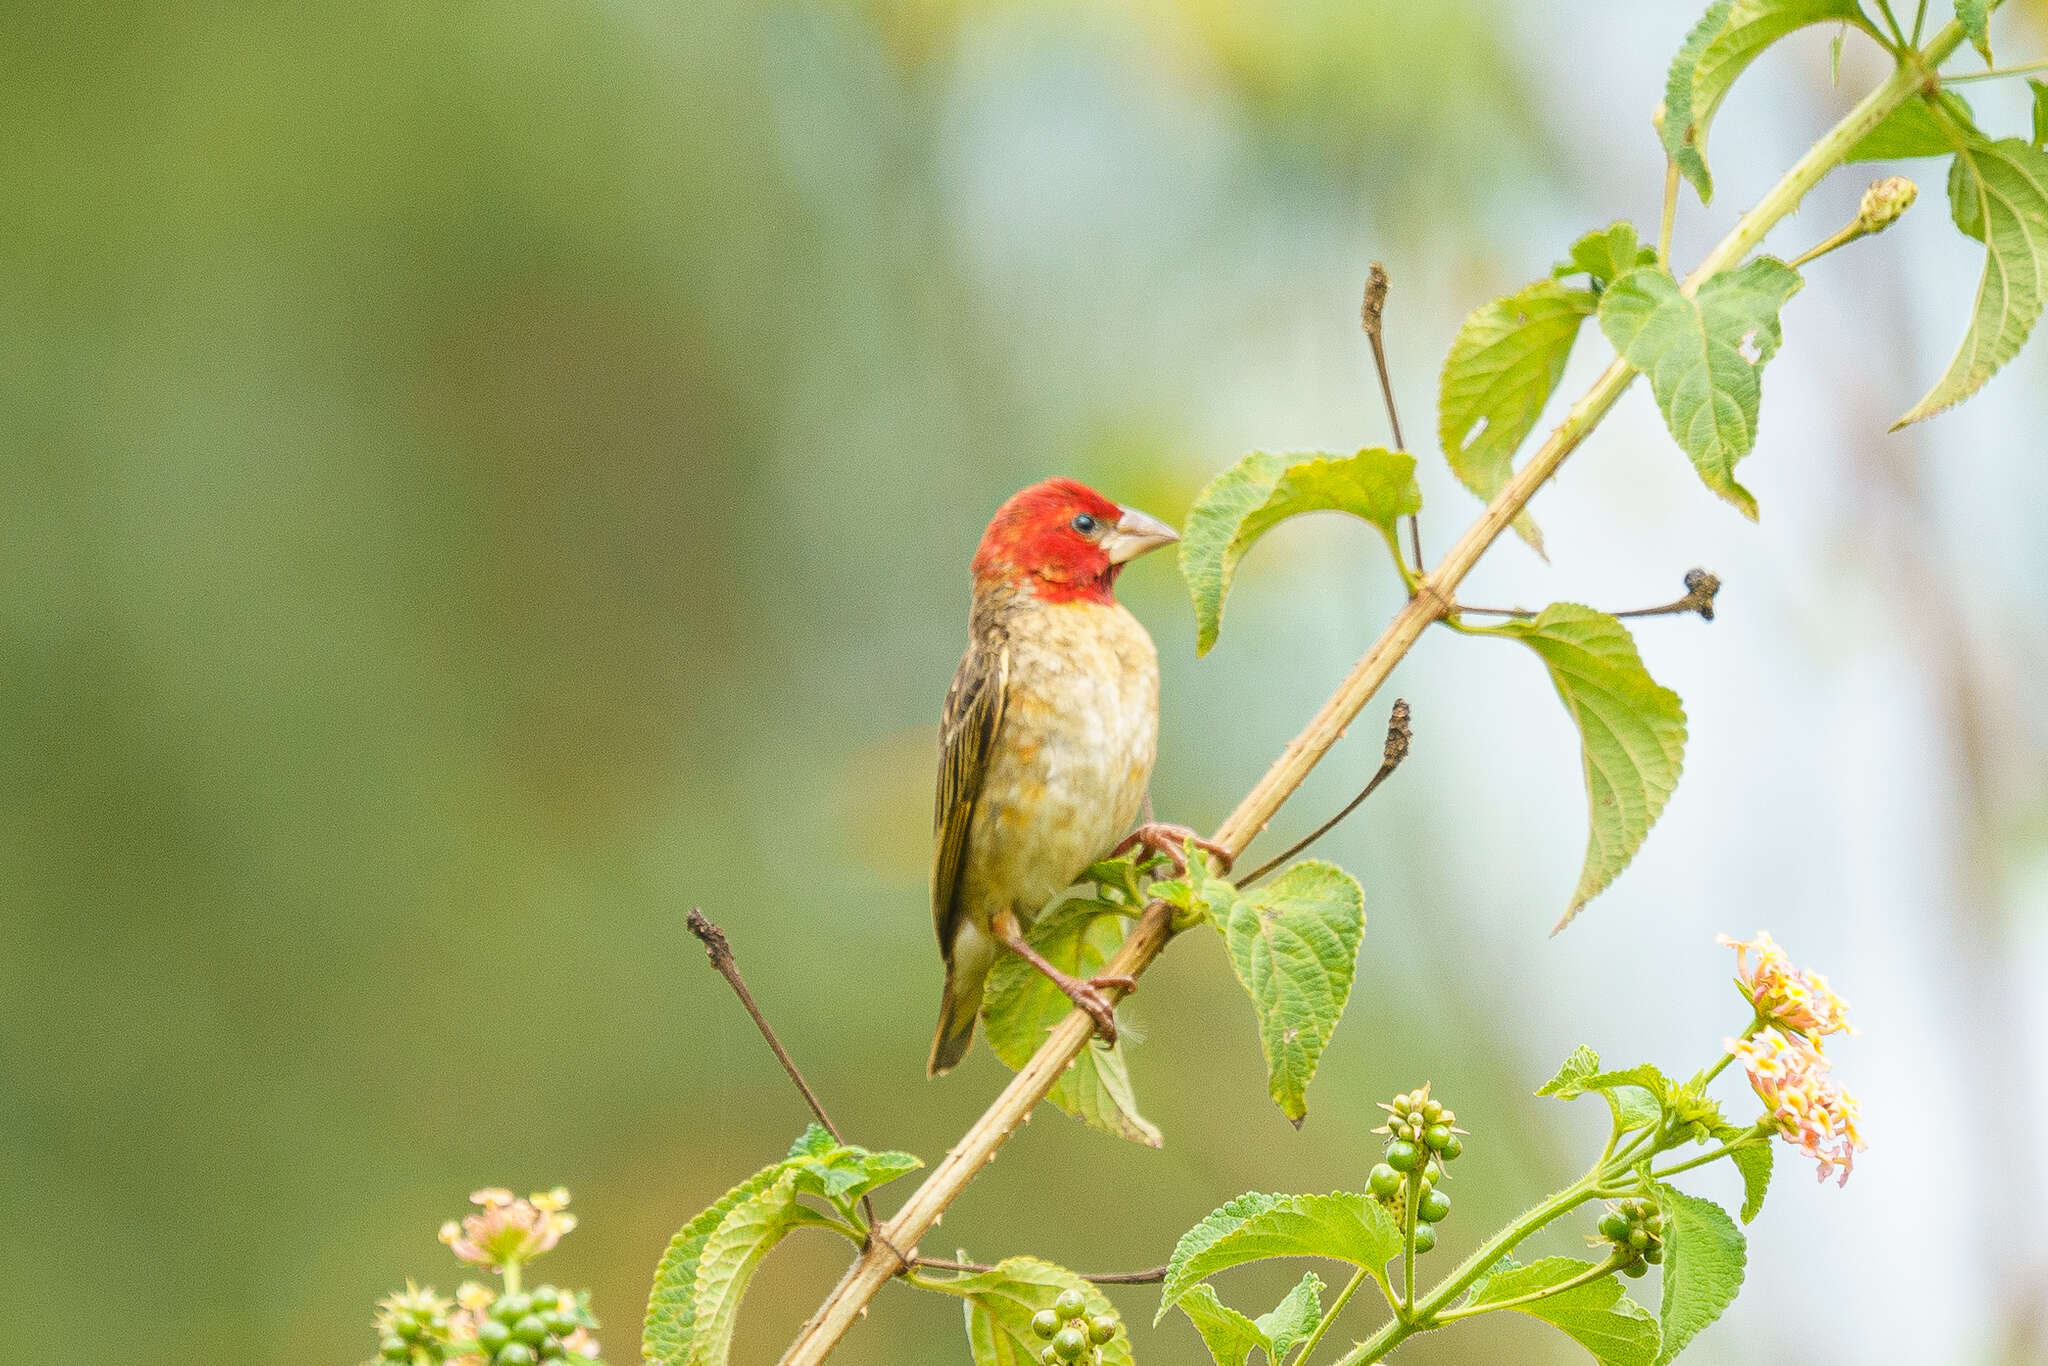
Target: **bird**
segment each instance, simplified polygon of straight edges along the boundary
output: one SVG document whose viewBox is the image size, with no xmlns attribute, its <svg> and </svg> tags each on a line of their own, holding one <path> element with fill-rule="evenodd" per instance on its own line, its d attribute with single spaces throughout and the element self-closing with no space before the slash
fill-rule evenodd
<svg viewBox="0 0 2048 1366">
<path fill-rule="evenodd" d="M 1093 1018 L 1099 1037 L 1115 1042 L 1114 1009 L 1103 987 L 1135 988 L 1129 977 L 1074 978 L 1047 961 L 1024 937 L 1034 918 L 1096 860 L 1143 844 L 1184 867 L 1188 843 L 1208 849 L 1228 867 L 1228 852 L 1181 826 L 1149 821 L 1131 830 L 1147 800 L 1157 743 L 1159 674 L 1156 648 L 1145 628 L 1114 596 L 1115 581 L 1130 560 L 1180 539 L 1172 527 L 1137 509 L 1120 506 L 1078 481 L 1056 477 L 1017 492 L 995 512 L 971 561 L 970 640 L 942 708 L 931 907 L 945 969 L 944 992 L 927 1074 L 938 1077 L 960 1062 L 970 1045 L 989 973 L 1003 950 L 1018 953 Z"/>
</svg>

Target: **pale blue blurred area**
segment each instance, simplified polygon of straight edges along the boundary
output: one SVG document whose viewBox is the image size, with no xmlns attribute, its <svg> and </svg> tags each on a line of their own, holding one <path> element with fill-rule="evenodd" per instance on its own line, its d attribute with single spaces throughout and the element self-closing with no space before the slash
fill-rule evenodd
<svg viewBox="0 0 2048 1366">
<path fill-rule="evenodd" d="M 632 1361 L 650 1271 L 676 1226 L 786 1146 L 806 1117 L 681 923 L 693 903 L 727 926 L 760 999 L 855 1141 L 940 1157 L 1002 1082 L 986 1050 L 938 1084 L 921 1075 L 939 984 L 924 896 L 933 720 L 964 636 L 966 560 L 988 512 L 1015 486 L 1060 471 L 1170 519 L 1247 448 L 1345 450 L 1388 438 L 1356 310 L 1367 262 L 1388 265 L 1391 363 L 1437 554 L 1479 508 L 1434 458 L 1436 369 L 1465 311 L 1548 270 L 1577 233 L 1623 216 L 1654 225 L 1664 164 L 1648 118 L 1694 6 L 1624 4 L 557 4 L 121 10 L 23 2 L 0 15 L 0 634 L 0 812 L 0 1273 L 45 1343 L 78 1362 L 354 1362 L 371 1352 L 370 1304 L 406 1278 L 460 1279 L 432 1232 L 477 1185 L 571 1186 L 584 1224 L 544 1266 L 595 1291 L 610 1359 Z M 1356 1188 L 1375 1153 L 1373 1100 L 1430 1079 L 1471 1129 L 1442 1267 L 1598 1148 L 1600 1114 L 1529 1096 L 1574 1044 L 1690 1072 L 1744 1022 L 1715 933 L 1768 930 L 1848 996 L 1863 1032 L 1837 1049 L 1874 1146 L 1843 1191 L 1788 1156 L 1752 1238 L 1747 1292 L 1685 1360 L 2032 1362 L 2048 1356 L 2048 1191 L 2032 1157 L 2048 1091 L 2048 705 L 2043 538 L 2048 351 L 2038 344 L 1959 413 L 1888 436 L 1961 336 L 1979 259 L 1945 222 L 1939 163 L 1915 163 L 1923 201 L 1893 232 L 1811 266 L 1766 381 L 1753 526 L 1703 491 L 1638 390 L 1536 503 L 1551 562 L 1504 540 L 1465 590 L 1476 603 L 1663 602 L 1694 564 L 1723 576 L 1719 619 L 1640 623 L 1649 668 L 1684 697 L 1692 731 L 1685 780 L 1635 865 L 1561 937 L 1545 937 L 1576 877 L 1586 822 L 1575 739 L 1535 659 L 1506 645 L 1433 633 L 1275 825 L 1275 847 L 1344 801 L 1373 767 L 1392 695 L 1415 707 L 1416 751 L 1393 784 L 1322 847 L 1366 884 L 1370 922 L 1356 991 L 1296 1133 L 1269 1104 L 1248 1009 L 1213 939 L 1176 944 L 1129 1007 L 1138 1093 L 1168 1144 L 1146 1152 L 1041 1113 L 923 1244 L 988 1259 L 1029 1251 L 1090 1271 L 1159 1262 L 1181 1229 L 1240 1190 Z M 1173 565 L 1140 563 L 1122 589 L 1162 647 L 1161 815 L 1212 826 L 1254 781 L 1399 604 L 1371 532 L 1321 518 L 1281 530 L 1246 561 L 1217 650 L 1201 662 Z M 1676 255 L 1695 259 L 1879 73 L 1852 38 L 1836 90 L 1816 31 L 1759 62 L 1715 125 L 1716 201 L 1681 211 Z M 769 1362 L 844 1265 L 838 1243 L 795 1239 L 768 1263 L 742 1317 L 739 1361 Z M 965 1360 L 953 1304 L 892 1286 L 837 1361 Z M 1416 1362 L 1583 1359 L 1536 1323 L 1483 1324 L 1403 1349 Z M 1839 172 L 1768 243 L 1788 257 L 1848 219 L 1874 167 Z M 1195 1360 L 1194 1334 L 1121 1292 L 1142 1362 Z M 2014 0 L 1997 21 L 2006 61 L 2048 52 L 2048 5 Z M 2003 132 L 2023 127 L 2022 91 L 1975 86 L 1972 101 Z M 1257 1313 L 1294 1280 L 1234 1272 L 1226 1296 Z M 1608 358 L 1589 331 L 1557 410 Z"/>
</svg>

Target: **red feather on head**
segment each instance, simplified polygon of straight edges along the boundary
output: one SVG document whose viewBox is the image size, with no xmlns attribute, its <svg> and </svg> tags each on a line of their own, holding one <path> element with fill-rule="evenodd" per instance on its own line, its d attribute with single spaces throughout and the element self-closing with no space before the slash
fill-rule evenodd
<svg viewBox="0 0 2048 1366">
<path fill-rule="evenodd" d="M 1112 562 L 1100 543 L 1099 533 L 1082 527 L 1113 528 L 1124 510 L 1092 489 L 1070 478 L 1054 478 L 1024 489 L 1007 500 L 990 521 L 971 564 L 977 583 L 1003 582 L 1027 590 L 1046 602 L 1090 601 L 1111 603 L 1114 583 L 1123 566 Z M 1078 528 L 1075 519 L 1088 519 Z"/>
</svg>

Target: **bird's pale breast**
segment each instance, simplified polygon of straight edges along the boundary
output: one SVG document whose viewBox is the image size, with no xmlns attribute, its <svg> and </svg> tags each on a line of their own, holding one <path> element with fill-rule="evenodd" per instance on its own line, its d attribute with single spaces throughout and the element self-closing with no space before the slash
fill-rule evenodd
<svg viewBox="0 0 2048 1366">
<path fill-rule="evenodd" d="M 1122 605 L 1078 602 L 1041 606 L 1020 614 L 1010 627 L 1010 685 L 1004 718 L 968 834 L 962 903 L 981 924 L 1007 904 L 1028 919 L 1130 829 L 1141 809 L 1156 755 L 1158 692 L 1157 652 L 1142 625 Z"/>
</svg>

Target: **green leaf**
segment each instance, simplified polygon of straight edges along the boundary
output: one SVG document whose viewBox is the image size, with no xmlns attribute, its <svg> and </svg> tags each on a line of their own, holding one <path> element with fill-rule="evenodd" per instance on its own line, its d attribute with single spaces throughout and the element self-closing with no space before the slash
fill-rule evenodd
<svg viewBox="0 0 2048 1366">
<path fill-rule="evenodd" d="M 1743 1178 L 1745 1194 L 1740 1213 L 1741 1220 L 1745 1224 L 1754 1220 L 1764 1204 L 1772 1174 L 1774 1155 L 1772 1145 L 1767 1139 L 1733 1149 L 1729 1157 Z"/>
<path fill-rule="evenodd" d="M 694 1291 L 694 1322 L 686 1354 L 676 1359 L 683 1366 L 723 1366 L 728 1361 L 740 1303 L 761 1260 L 786 1234 L 806 1224 L 828 1224 L 827 1218 L 796 1200 L 798 1170 L 787 1167 L 774 1181 L 731 1207 L 705 1240 L 698 1261 Z"/>
<path fill-rule="evenodd" d="M 1258 1015 L 1261 1044 L 1269 1072 L 1269 1092 L 1286 1116 L 1299 1127 L 1306 1115 L 1305 1091 L 1349 998 L 1365 923 L 1362 890 L 1356 880 L 1335 865 L 1313 860 L 1293 865 L 1272 882 L 1238 895 L 1214 920 L 1225 939 L 1232 964 Z"/>
<path fill-rule="evenodd" d="M 798 1174 L 797 1189 L 820 1195 L 843 1207 L 848 1207 L 876 1188 L 924 1165 L 918 1158 L 904 1152 L 874 1152 L 854 1145 L 840 1145 L 820 1124 L 813 1123 L 791 1148 L 789 1164 Z"/>
<path fill-rule="evenodd" d="M 1587 233 L 1572 246 L 1569 259 L 1554 266 L 1553 278 L 1563 279 L 1578 274 L 1587 274 L 1600 289 L 1639 266 L 1656 264 L 1656 248 L 1639 243 L 1638 230 L 1628 221 L 1617 221 L 1606 228 Z"/>
<path fill-rule="evenodd" d="M 1587 1045 L 1580 1045 L 1568 1057 L 1554 1076 L 1537 1089 L 1536 1095 L 1568 1099 L 1583 1093 L 1583 1081 L 1599 1072 L 1599 1055 Z"/>
<path fill-rule="evenodd" d="M 1992 142 L 1973 140 L 1958 153 L 1951 171 L 1951 198 L 1958 227 L 1987 242 L 1986 265 L 1969 330 L 1944 376 L 1918 404 L 1894 424 L 1894 429 L 1930 417 L 1967 399 L 2022 348 L 2048 297 L 2048 154 L 2018 138 Z"/>
<path fill-rule="evenodd" d="M 1670 1094 L 1670 1084 L 1657 1068 L 1646 1063 L 1627 1069 L 1600 1071 L 1598 1055 L 1583 1044 L 1568 1058 L 1556 1075 L 1537 1090 L 1536 1094 L 1567 1100 L 1586 1093 L 1599 1093 L 1607 1101 L 1620 1131 L 1642 1128 L 1661 1117 L 1664 1098 Z"/>
<path fill-rule="evenodd" d="M 1626 1297 L 1614 1276 L 1609 1275 L 1544 1298 L 1513 1306 L 1514 1311 L 1544 1320 L 1568 1334 L 1605 1366 L 1650 1366 L 1658 1359 L 1659 1325 L 1646 1309 Z M 1496 1272 L 1483 1286 L 1483 1294 L 1472 1301 L 1474 1307 L 1508 1300 L 1565 1282 L 1592 1269 L 1593 1263 L 1553 1256 L 1521 1267 Z"/>
<path fill-rule="evenodd" d="M 2048 84 L 2038 80 L 2029 80 L 2028 84 L 2033 94 L 2032 119 L 2032 143 L 2037 150 L 2048 147 Z"/>
<path fill-rule="evenodd" d="M 1713 1202 L 1660 1183 L 1654 1192 L 1665 1219 L 1665 1256 L 1662 1269 L 1661 1352 L 1657 1359 L 1659 1366 L 1677 1356 L 1696 1334 L 1716 1320 L 1735 1298 L 1741 1286 L 1746 1259 L 1745 1239 L 1728 1214 Z"/>
<path fill-rule="evenodd" d="M 1478 497 L 1490 500 L 1511 478 L 1515 453 L 1533 429 L 1559 381 L 1583 320 L 1594 312 L 1597 298 L 1590 292 L 1545 280 L 1476 309 L 1465 319 L 1446 357 L 1440 381 L 1439 439 L 1453 473 Z M 1517 532 L 1541 555 L 1541 534 L 1525 512 L 1514 521 Z M 1574 247 L 1574 263 L 1590 241 L 1590 237 Z M 1633 228 L 1618 224 L 1632 239 Z"/>
<path fill-rule="evenodd" d="M 1255 1326 L 1270 1341 L 1269 1355 L 1275 1366 L 1279 1365 L 1294 1345 L 1308 1337 L 1322 1317 L 1320 1295 L 1325 1283 L 1312 1271 L 1306 1273 L 1275 1309 L 1259 1317 Z"/>
<path fill-rule="evenodd" d="M 1254 1352 L 1263 1351 L 1270 1353 L 1271 1339 L 1247 1316 L 1221 1302 L 1211 1286 L 1198 1285 L 1187 1291 L 1177 1305 L 1193 1324 L 1217 1366 L 1247 1366 Z"/>
<path fill-rule="evenodd" d="M 1757 516 L 1755 499 L 1733 478 L 1733 468 L 1754 446 L 1760 403 L 1760 375 L 1782 340 L 1778 312 L 1803 284 L 1796 270 L 1767 256 L 1708 278 L 1693 299 L 1685 296 L 1676 280 L 1663 269 L 1641 268 L 1624 277 L 1603 294 L 1599 313 L 1602 329 L 1628 362 L 1649 377 L 1654 395 L 1675 440 L 1690 457 L 1705 484 L 1753 519 Z"/>
<path fill-rule="evenodd" d="M 1957 150 L 1960 137 L 1975 133 L 1974 112 L 1961 94 L 1943 89 L 1934 98 L 1909 98 L 1851 149 L 1844 159 L 1849 162 L 1909 159 L 1950 154 Z"/>
<path fill-rule="evenodd" d="M 1955 14 L 1966 35 L 1989 67 L 1994 62 L 1988 34 L 1990 11 L 1990 0 L 1955 0 Z"/>
<path fill-rule="evenodd" d="M 1181 1238 L 1169 1262 L 1157 1319 L 1194 1286 L 1217 1272 L 1252 1261 L 1286 1257 L 1324 1257 L 1365 1268 L 1376 1277 L 1383 1275 L 1386 1263 L 1403 1252 L 1402 1235 L 1389 1214 L 1376 1202 L 1358 1193 L 1279 1196 L 1253 1194 L 1242 1196 L 1214 1212 Z"/>
<path fill-rule="evenodd" d="M 1071 1002 L 1051 981 L 1017 954 L 1000 954 L 990 974 L 983 1011 L 988 1041 L 1003 1063 L 1020 1069 L 1044 1041 L 1048 1031 L 1071 1011 Z M 1095 1044 L 1083 1050 L 1047 1096 L 1058 1108 L 1107 1133 L 1152 1147 L 1162 1146 L 1161 1132 L 1138 1112 L 1129 1074 L 1123 1039 L 1108 1049 Z M 1084 980 L 1098 974 L 1115 954 L 1126 933 L 1126 920 L 1116 907 L 1099 901 L 1071 900 L 1062 904 L 1028 931 L 1027 940 L 1056 967 Z"/>
<path fill-rule="evenodd" d="M 1010 1257 L 988 1271 L 960 1277 L 935 1285 L 940 1289 L 963 1297 L 967 1334 L 975 1366 L 1037 1366 L 1045 1344 L 1031 1329 L 1030 1320 L 1040 1310 L 1052 1307 L 1060 1294 L 1071 1289 L 1083 1295 L 1087 1316 L 1116 1318 L 1115 1308 L 1097 1287 L 1062 1267 L 1032 1257 Z M 1128 1332 L 1121 1332 L 1099 1348 L 1102 1366 L 1132 1366 Z"/>
<path fill-rule="evenodd" d="M 1422 498 L 1414 478 L 1414 458 L 1406 453 L 1367 447 L 1350 456 L 1253 452 L 1208 483 L 1189 512 L 1180 552 L 1181 569 L 1193 599 L 1198 625 L 1197 654 L 1206 654 L 1217 640 L 1225 602 L 1238 565 L 1253 543 L 1280 521 L 1302 513 L 1328 509 L 1351 513 L 1378 527 L 1392 548 L 1396 520 L 1419 510 Z"/>
<path fill-rule="evenodd" d="M 659 1264 L 650 1294 L 643 1330 L 643 1352 L 650 1366 L 680 1366 L 690 1360 L 695 1337 L 697 1280 L 705 1244 L 732 1211 L 784 1177 L 788 1165 L 779 1163 L 761 1170 L 731 1190 L 689 1222 L 675 1235 Z"/>
<path fill-rule="evenodd" d="M 1717 109 L 1740 74 L 1773 43 L 1799 28 L 1832 20 L 1864 24 L 1857 0 L 1719 0 L 1690 33 L 1673 61 L 1667 79 L 1662 137 L 1667 152 L 1706 203 L 1712 196 L 1712 178 L 1705 159 L 1706 136 Z"/>
<path fill-rule="evenodd" d="M 1177 1305 L 1196 1327 L 1217 1366 L 1246 1366 L 1255 1351 L 1264 1353 L 1272 1366 L 1279 1366 L 1288 1351 L 1311 1332 L 1321 1317 L 1320 1292 L 1325 1286 L 1313 1271 L 1306 1274 L 1275 1309 L 1255 1320 L 1222 1303 L 1210 1285 L 1197 1285 L 1185 1293 Z"/>
<path fill-rule="evenodd" d="M 1542 657 L 1558 693 L 1579 729 L 1590 814 L 1588 847 L 1580 879 L 1568 909 L 1553 931 L 1560 929 L 1628 864 L 1674 791 L 1682 766 L 1686 736 L 1685 716 L 1678 696 L 1650 678 L 1627 630 L 1613 617 L 1578 604 L 1553 604 L 1532 620 L 1507 623 L 1497 633 L 1522 640 Z"/>
</svg>

